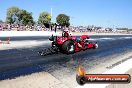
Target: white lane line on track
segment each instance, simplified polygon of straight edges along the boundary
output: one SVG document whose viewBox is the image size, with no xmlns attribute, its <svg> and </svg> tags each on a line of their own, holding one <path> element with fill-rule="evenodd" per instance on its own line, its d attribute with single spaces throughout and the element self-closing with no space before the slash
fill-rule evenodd
<svg viewBox="0 0 132 88">
<path fill-rule="evenodd" d="M 56 34 L 53 30 L 52 32 L 50 31 L 0 31 L 0 37 L 10 37 L 8 36 L 13 37 L 17 37 L 21 36 L 19 37 L 24 36 L 51 36 L 52 34 L 55 35 L 61 35 L 61 32 L 56 32 Z"/>
<path fill-rule="evenodd" d="M 102 41 L 109 40 L 113 40 L 126 39 L 132 39 L 132 37 L 125 37 L 113 38 L 106 37 L 104 38 L 92 38 L 88 40 L 93 40 L 97 41 L 95 40 Z"/>
<path fill-rule="evenodd" d="M 48 40 L 42 41 L 32 40 L 28 41 L 30 40 L 26 40 L 24 41 L 11 41 L 10 44 L 3 44 L 1 45 L 0 50 L 14 49 L 21 48 L 28 48 L 37 46 L 48 45 L 52 42 Z"/>
<path fill-rule="evenodd" d="M 132 58 L 124 62 L 109 70 L 108 70 L 102 74 L 123 74 L 128 71 L 128 70 L 132 68 L 131 62 L 132 64 Z M 86 84 L 83 86 L 78 86 L 75 88 L 107 88 L 105 87 L 111 84 Z"/>
</svg>

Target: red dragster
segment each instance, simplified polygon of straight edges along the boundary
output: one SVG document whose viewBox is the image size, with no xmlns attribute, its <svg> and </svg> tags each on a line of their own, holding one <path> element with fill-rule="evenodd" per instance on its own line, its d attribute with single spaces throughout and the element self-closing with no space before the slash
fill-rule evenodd
<svg viewBox="0 0 132 88">
<path fill-rule="evenodd" d="M 79 52 L 79 51 L 93 48 L 94 49 L 98 48 L 98 46 L 97 42 L 89 42 L 89 36 L 87 35 L 83 35 L 79 37 L 81 38 L 74 37 L 76 36 L 72 36 L 67 32 L 69 31 L 63 31 L 62 34 L 61 38 L 60 36 L 54 36 L 52 35 L 49 39 L 51 42 L 52 40 L 52 47 L 57 47 L 55 48 L 59 50 L 57 51 L 68 54 Z"/>
</svg>

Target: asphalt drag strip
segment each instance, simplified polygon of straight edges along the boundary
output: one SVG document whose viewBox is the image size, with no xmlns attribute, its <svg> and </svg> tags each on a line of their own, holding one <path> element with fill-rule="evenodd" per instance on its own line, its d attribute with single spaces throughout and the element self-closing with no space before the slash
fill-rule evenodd
<svg viewBox="0 0 132 88">
<path fill-rule="evenodd" d="M 103 38 L 103 42 L 102 40 L 97 40 L 99 45 L 99 48 L 97 49 L 91 49 L 73 54 L 69 55 L 59 54 L 61 53 L 47 56 L 44 56 L 44 57 L 37 54 L 37 52 L 43 48 L 46 48 L 50 46 L 48 45 L 44 45 L 27 48 L 19 48 L 3 50 L 0 50 L 0 80 L 8 79 L 11 78 L 11 79 L 19 76 L 27 75 L 38 72 L 42 72 L 42 71 L 50 73 L 53 76 L 62 82 L 68 85 L 70 86 L 68 87 L 73 87 L 76 85 L 77 85 L 75 80 L 76 70 L 77 66 L 81 64 L 85 68 L 87 68 L 87 71 L 92 73 L 96 72 L 96 73 L 102 72 L 103 70 L 97 72 L 97 70 L 96 66 L 103 67 L 105 71 L 107 69 L 106 67 L 112 65 L 110 64 L 115 63 L 125 58 L 128 58 L 132 56 L 131 54 L 132 52 L 132 36 L 126 36 L 122 37 L 118 36 L 114 39 L 114 37 L 106 37 L 105 35 L 105 38 L 101 37 L 92 37 L 93 39 Z M 72 80 L 73 84 L 72 86 L 70 83 L 66 81 L 71 79 Z M 60 75 L 57 74 L 59 73 Z"/>
</svg>

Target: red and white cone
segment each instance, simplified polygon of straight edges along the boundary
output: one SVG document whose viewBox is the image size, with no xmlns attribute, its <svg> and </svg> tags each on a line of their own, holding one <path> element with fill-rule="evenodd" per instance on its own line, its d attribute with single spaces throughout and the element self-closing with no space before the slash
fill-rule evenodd
<svg viewBox="0 0 132 88">
<path fill-rule="evenodd" d="M 10 36 L 7 41 L 7 44 L 10 44 Z"/>
<path fill-rule="evenodd" d="M 0 39 L 0 44 L 2 44 L 2 41 Z"/>
</svg>

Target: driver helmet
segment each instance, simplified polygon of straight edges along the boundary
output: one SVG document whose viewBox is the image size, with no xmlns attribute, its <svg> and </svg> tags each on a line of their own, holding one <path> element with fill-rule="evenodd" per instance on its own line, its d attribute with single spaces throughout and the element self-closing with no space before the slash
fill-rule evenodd
<svg viewBox="0 0 132 88">
<path fill-rule="evenodd" d="M 79 38 L 82 40 L 89 39 L 89 36 L 87 35 L 83 35 Z"/>
<path fill-rule="evenodd" d="M 69 37 L 69 31 L 68 30 L 64 30 L 62 34 L 63 34 L 64 37 Z"/>
<path fill-rule="evenodd" d="M 69 32 L 68 28 L 65 28 L 64 32 Z"/>
</svg>

